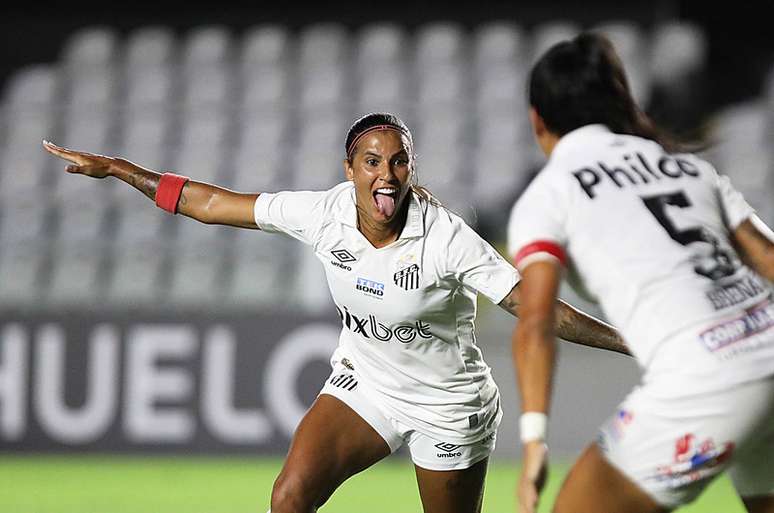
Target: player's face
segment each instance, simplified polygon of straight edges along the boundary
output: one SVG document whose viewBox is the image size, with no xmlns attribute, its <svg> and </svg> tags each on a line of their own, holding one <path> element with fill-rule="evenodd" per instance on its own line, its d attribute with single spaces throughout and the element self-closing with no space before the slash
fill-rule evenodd
<svg viewBox="0 0 774 513">
<path fill-rule="evenodd" d="M 353 181 L 355 185 L 357 206 L 361 216 L 365 215 L 377 223 L 386 224 L 395 219 L 400 211 L 409 189 L 412 167 L 410 142 L 406 136 L 394 130 L 379 130 L 366 135 L 356 146 L 351 161 L 345 161 L 345 172 L 348 180 Z"/>
</svg>

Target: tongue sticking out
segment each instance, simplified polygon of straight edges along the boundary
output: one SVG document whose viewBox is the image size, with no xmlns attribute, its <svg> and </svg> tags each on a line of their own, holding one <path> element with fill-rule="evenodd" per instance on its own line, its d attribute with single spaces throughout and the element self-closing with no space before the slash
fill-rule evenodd
<svg viewBox="0 0 774 513">
<path fill-rule="evenodd" d="M 386 217 L 389 218 L 394 214 L 395 208 L 395 200 L 393 196 L 379 193 L 375 193 L 375 199 L 379 212 Z"/>
</svg>

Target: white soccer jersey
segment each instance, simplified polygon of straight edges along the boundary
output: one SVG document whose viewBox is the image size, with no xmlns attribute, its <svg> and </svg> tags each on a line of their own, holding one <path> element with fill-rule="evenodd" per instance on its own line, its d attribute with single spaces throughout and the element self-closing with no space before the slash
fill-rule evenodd
<svg viewBox="0 0 774 513">
<path fill-rule="evenodd" d="M 260 195 L 255 204 L 255 221 L 262 230 L 285 233 L 311 246 L 324 267 L 330 289 L 343 326 L 336 358 L 347 358 L 380 396 L 393 417 L 423 433 L 443 440 L 470 443 L 483 436 L 499 418 L 498 391 L 475 340 L 474 327 L 477 292 L 481 293 L 494 303 L 499 303 L 518 282 L 518 272 L 457 216 L 410 194 L 406 224 L 398 240 L 383 248 L 374 248 L 358 229 L 354 186 L 350 181 L 323 192 L 284 192 Z"/>
<path fill-rule="evenodd" d="M 658 143 L 638 137 L 615 134 L 602 125 L 589 125 L 570 132 L 560 139 L 547 164 L 523 194 L 512 211 L 509 226 L 509 252 L 522 270 L 532 259 L 557 258 L 568 263 L 570 283 L 599 301 L 608 318 L 619 328 L 640 363 L 655 374 L 683 370 L 699 375 L 734 367 L 723 362 L 746 360 L 744 373 L 729 372 L 715 383 L 720 385 L 752 379 L 774 372 L 774 307 L 769 303 L 751 313 L 745 310 L 766 301 L 772 291 L 769 283 L 740 262 L 730 242 L 730 232 L 754 212 L 739 193 L 707 163 L 691 154 L 668 155 Z M 665 351 L 659 346 L 671 336 L 691 327 L 704 330 L 697 333 L 695 344 Z M 749 342 L 761 334 L 767 342 Z"/>
</svg>

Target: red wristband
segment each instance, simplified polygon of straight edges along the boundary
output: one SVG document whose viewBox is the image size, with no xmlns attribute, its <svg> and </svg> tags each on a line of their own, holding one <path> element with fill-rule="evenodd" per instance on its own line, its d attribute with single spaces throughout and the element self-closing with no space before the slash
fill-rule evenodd
<svg viewBox="0 0 774 513">
<path fill-rule="evenodd" d="M 173 214 L 177 214 L 177 205 L 185 184 L 190 178 L 172 173 L 164 173 L 161 177 L 155 197 L 156 205 L 161 208 Z"/>
</svg>

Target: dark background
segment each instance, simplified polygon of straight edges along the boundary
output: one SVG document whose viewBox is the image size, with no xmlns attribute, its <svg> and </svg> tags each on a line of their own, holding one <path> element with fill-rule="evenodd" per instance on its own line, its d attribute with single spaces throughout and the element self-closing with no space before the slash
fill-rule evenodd
<svg viewBox="0 0 774 513">
<path fill-rule="evenodd" d="M 774 56 L 774 36 L 771 32 L 770 17 L 764 3 L 753 5 L 723 2 L 655 0 L 651 2 L 595 1 L 490 1 L 486 2 L 402 1 L 276 2 L 218 2 L 206 3 L 163 0 L 151 3 L 125 1 L 49 3 L 18 3 L 0 8 L 0 87 L 15 68 L 28 63 L 55 61 L 64 41 L 76 28 L 98 24 L 107 24 L 123 32 L 148 24 L 164 24 L 182 32 L 191 27 L 204 24 L 224 24 L 238 32 L 250 26 L 263 23 L 281 23 L 293 30 L 313 22 L 335 21 L 357 30 L 358 25 L 379 21 L 393 21 L 410 28 L 426 22 L 443 20 L 456 21 L 467 27 L 494 20 L 514 20 L 527 29 L 538 23 L 556 19 L 575 20 L 586 27 L 605 20 L 626 19 L 636 21 L 646 28 L 666 19 L 680 19 L 694 22 L 704 27 L 709 43 L 705 112 L 709 113 L 723 106 L 758 94 Z"/>
</svg>

